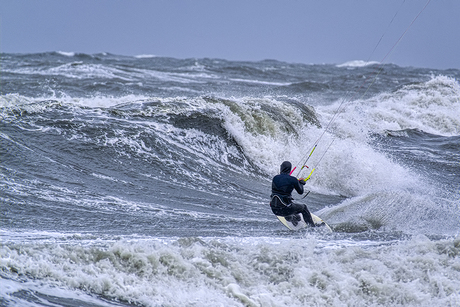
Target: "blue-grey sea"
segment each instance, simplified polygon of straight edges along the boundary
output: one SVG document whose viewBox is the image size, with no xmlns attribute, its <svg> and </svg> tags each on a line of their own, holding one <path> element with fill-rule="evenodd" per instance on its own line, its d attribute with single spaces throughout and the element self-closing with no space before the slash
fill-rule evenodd
<svg viewBox="0 0 460 307">
<path fill-rule="evenodd" d="M 133 57 L 115 55 L 53 52 L 34 54 L 1 54 L 0 113 L 0 306 L 414 306 L 460 306 L 460 69 L 440 70 L 358 61 L 339 64 L 308 65 L 275 61 L 246 62 L 217 59 L 178 59 L 145 55 Z M 305 204 L 332 227 L 333 233 L 308 228 L 294 233 L 281 225 L 268 206 L 272 177 L 278 173 L 281 162 L 288 160 L 300 168 L 315 143 L 316 147 L 299 177 L 304 177 L 315 169 L 305 187 L 311 193 L 305 198 L 294 194 L 295 201 Z"/>
</svg>

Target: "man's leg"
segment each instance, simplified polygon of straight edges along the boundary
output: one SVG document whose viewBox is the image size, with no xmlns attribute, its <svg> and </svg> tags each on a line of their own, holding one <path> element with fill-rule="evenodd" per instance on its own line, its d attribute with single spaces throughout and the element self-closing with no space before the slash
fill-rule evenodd
<svg viewBox="0 0 460 307">
<path fill-rule="evenodd" d="M 316 226 L 308 209 L 306 205 L 300 204 L 296 204 L 292 203 L 291 207 L 295 210 L 295 213 L 302 213 L 304 219 L 306 223 L 313 227 L 315 227 Z"/>
<path fill-rule="evenodd" d="M 286 205 L 282 204 L 278 197 L 273 197 L 273 198 L 270 204 L 273 212 L 275 215 L 284 216 L 289 216 L 295 214 L 302 213 L 305 222 L 311 226 L 314 227 L 316 226 L 313 221 L 310 213 L 306 205 L 300 204 L 291 203 L 289 206 L 284 206 Z M 297 223 L 298 222 L 293 220 L 292 222 L 295 227 Z"/>
</svg>

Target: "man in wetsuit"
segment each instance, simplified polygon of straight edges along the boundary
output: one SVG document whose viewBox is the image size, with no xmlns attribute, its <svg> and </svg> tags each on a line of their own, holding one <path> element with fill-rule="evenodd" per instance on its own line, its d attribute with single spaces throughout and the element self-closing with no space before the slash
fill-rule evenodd
<svg viewBox="0 0 460 307">
<path fill-rule="evenodd" d="M 270 205 L 274 215 L 287 217 L 286 219 L 290 221 L 296 226 L 299 221 L 294 219 L 293 215 L 295 214 L 302 213 L 305 222 L 314 227 L 315 226 L 310 213 L 306 205 L 293 203 L 293 199 L 291 194 L 294 189 L 300 194 L 303 194 L 305 182 L 303 178 L 297 179 L 293 176 L 290 176 L 292 166 L 289 161 L 284 161 L 280 167 L 280 174 L 274 177 L 272 183 L 272 191 Z"/>
</svg>

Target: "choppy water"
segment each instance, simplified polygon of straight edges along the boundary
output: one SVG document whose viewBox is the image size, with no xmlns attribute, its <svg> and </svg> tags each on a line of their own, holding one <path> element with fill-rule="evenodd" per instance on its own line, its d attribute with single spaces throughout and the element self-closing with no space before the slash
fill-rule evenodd
<svg viewBox="0 0 460 307">
<path fill-rule="evenodd" d="M 5 306 L 385 306 L 460 306 L 460 71 L 412 68 L 357 62 L 334 65 L 292 64 L 274 61 L 238 62 L 214 59 L 177 59 L 145 56 L 125 57 L 108 54 L 90 55 L 58 52 L 38 54 L 2 54 L 0 112 L 1 196 L 0 305 Z M 302 201 L 332 226 L 333 235 L 314 230 L 290 232 L 273 216 L 268 205 L 271 181 L 283 160 L 299 163 L 322 134 L 319 144 L 308 164 L 316 169 L 306 187 L 311 193 Z M 324 135 L 325 128 L 339 109 L 339 114 Z"/>
</svg>

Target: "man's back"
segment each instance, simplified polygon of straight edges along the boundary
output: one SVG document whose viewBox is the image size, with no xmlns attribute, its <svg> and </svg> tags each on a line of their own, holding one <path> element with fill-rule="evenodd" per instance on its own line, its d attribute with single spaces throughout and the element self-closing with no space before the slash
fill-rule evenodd
<svg viewBox="0 0 460 307">
<path fill-rule="evenodd" d="M 284 198 L 286 197 L 290 197 L 293 190 L 296 189 L 296 190 L 299 194 L 303 194 L 304 190 L 303 187 L 295 177 L 291 176 L 288 174 L 283 173 L 278 175 L 277 175 L 273 178 L 272 185 L 272 194 L 275 194 L 280 196 Z"/>
</svg>

